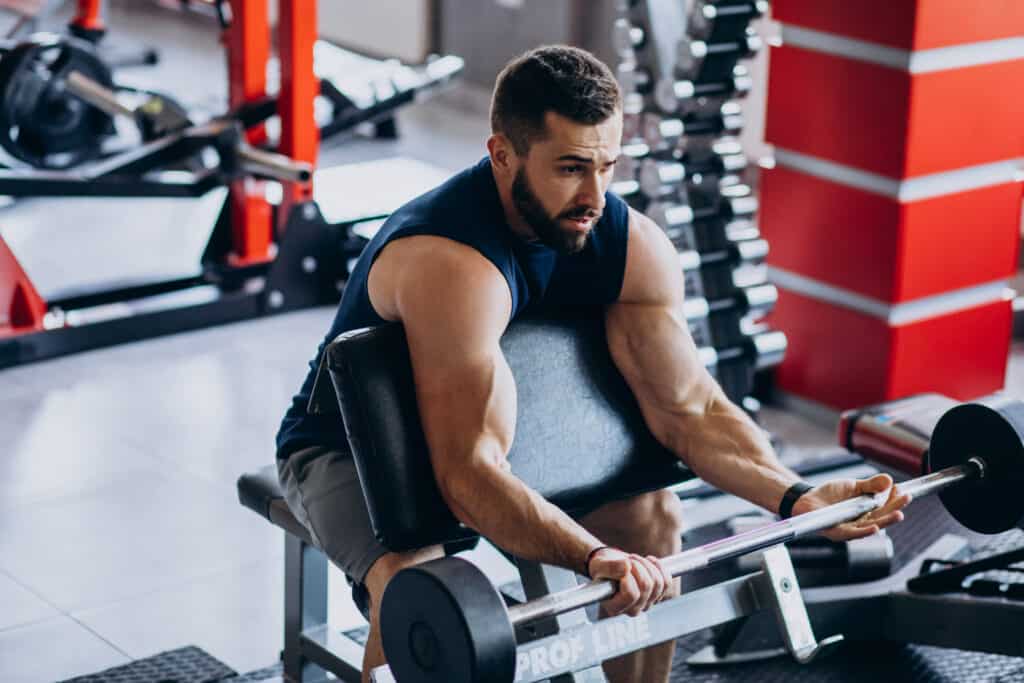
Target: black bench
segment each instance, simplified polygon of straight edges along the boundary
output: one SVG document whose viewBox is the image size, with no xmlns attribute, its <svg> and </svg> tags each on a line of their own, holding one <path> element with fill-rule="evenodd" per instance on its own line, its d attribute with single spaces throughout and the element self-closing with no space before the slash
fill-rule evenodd
<svg viewBox="0 0 1024 683">
<path fill-rule="evenodd" d="M 581 514 L 609 501 L 663 488 L 693 476 L 680 462 L 657 443 L 646 428 L 635 400 L 608 353 L 601 311 L 581 310 L 555 320 L 539 318 L 515 322 L 502 338 L 502 347 L 516 380 L 518 403 L 516 436 L 509 457 L 515 475 L 570 514 Z M 341 413 L 354 454 L 375 534 L 389 549 L 398 550 L 474 539 L 473 532 L 459 524 L 444 504 L 434 482 L 413 390 L 412 372 L 403 327 L 396 324 L 345 333 L 327 347 L 309 409 L 322 414 Z M 359 681 L 362 648 L 356 641 L 327 629 L 327 561 L 287 509 L 272 466 L 238 479 L 240 502 L 286 531 L 284 668 L 286 676 L 296 681 L 322 680 L 326 669 L 343 680 Z M 518 562 L 527 599 L 576 584 L 576 577 L 568 570 Z M 586 617 L 582 614 L 559 617 L 559 628 Z"/>
</svg>

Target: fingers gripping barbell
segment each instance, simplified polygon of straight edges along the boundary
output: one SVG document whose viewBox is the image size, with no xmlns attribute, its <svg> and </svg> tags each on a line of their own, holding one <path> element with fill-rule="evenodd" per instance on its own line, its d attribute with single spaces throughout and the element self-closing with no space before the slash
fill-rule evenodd
<svg viewBox="0 0 1024 683">
<path fill-rule="evenodd" d="M 618 588 L 612 581 L 596 581 L 508 608 L 485 575 L 468 563 L 457 558 L 445 558 L 400 571 L 390 582 L 382 599 L 381 614 L 384 650 L 393 675 L 400 683 L 438 681 L 453 683 L 513 681 L 517 660 L 515 628 L 608 599 Z M 996 405 L 966 404 L 951 409 L 939 421 L 932 436 L 929 454 L 930 474 L 898 484 L 901 492 L 915 499 L 937 492 L 951 515 L 973 531 L 996 534 L 1024 523 L 1024 402 L 1008 400 Z M 661 563 L 675 576 L 835 526 L 884 506 L 886 495 L 855 498 L 664 558 Z"/>
</svg>

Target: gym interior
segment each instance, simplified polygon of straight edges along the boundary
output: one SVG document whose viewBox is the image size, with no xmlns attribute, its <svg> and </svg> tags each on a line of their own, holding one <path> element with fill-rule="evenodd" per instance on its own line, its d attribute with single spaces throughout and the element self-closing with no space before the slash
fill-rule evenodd
<svg viewBox="0 0 1024 683">
<path fill-rule="evenodd" d="M 0 682 L 140 681 L 607 681 L 603 661 L 674 639 L 670 681 L 1024 681 L 1024 345 L 1024 306 L 1018 296 L 1024 154 L 1024 5 L 1015 0 L 854 3 L 834 0 L 274 0 L 9 0 L 0 3 L 0 292 Z M 503 65 L 528 50 L 553 43 L 583 47 L 611 68 L 622 91 L 622 140 L 608 190 L 663 229 L 677 252 L 686 292 L 681 312 L 700 359 L 722 390 L 764 433 L 781 463 L 810 485 L 885 472 L 914 497 L 903 521 L 862 539 L 833 542 L 816 533 L 884 505 L 869 495 L 787 518 L 715 488 L 657 452 L 608 354 L 599 311 L 571 321 L 516 320 L 501 340 L 521 397 L 511 471 L 563 509 L 667 486 L 682 502 L 682 553 L 670 559 L 683 593 L 638 615 L 597 620 L 597 605 L 617 589 L 573 570 L 514 558 L 454 518 L 435 487 L 417 413 L 404 336 L 392 325 L 338 338 L 324 353 L 311 406 L 348 431 L 377 539 L 396 550 L 443 543 L 451 556 L 430 569 L 403 569 L 380 607 L 387 665 L 362 672 L 366 609 L 291 511 L 277 482 L 274 436 L 330 324 L 363 248 L 398 208 L 486 157 L 492 89 Z"/>
</svg>

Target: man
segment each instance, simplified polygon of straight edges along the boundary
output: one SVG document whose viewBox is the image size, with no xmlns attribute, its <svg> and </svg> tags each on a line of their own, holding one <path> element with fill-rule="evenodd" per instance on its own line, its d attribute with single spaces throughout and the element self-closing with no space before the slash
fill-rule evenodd
<svg viewBox="0 0 1024 683">
<path fill-rule="evenodd" d="M 324 343 L 348 329 L 400 320 L 406 330 L 423 427 L 439 489 L 456 517 L 512 554 L 619 581 L 619 592 L 602 606 L 602 614 L 639 613 L 680 590 L 657 559 L 679 551 L 681 526 L 678 499 L 664 490 L 604 506 L 577 522 L 521 483 L 505 462 L 515 431 L 516 388 L 498 342 L 508 323 L 526 309 L 586 303 L 606 305 L 607 336 L 612 357 L 635 394 L 650 431 L 704 480 L 772 511 L 799 514 L 858 494 L 891 491 L 885 508 L 827 532 L 832 539 L 858 538 L 901 519 L 906 502 L 883 474 L 864 481 L 837 480 L 808 491 L 795 474 L 780 465 L 762 431 L 726 397 L 700 361 L 681 309 L 685 287 L 674 248 L 658 226 L 606 191 L 620 150 L 623 98 L 609 69 L 582 49 L 558 46 L 535 49 L 511 62 L 498 77 L 493 97 L 487 158 L 395 212 L 362 253 Z M 332 561 L 369 594 L 371 627 L 362 676 L 384 662 L 377 622 L 378 602 L 389 579 L 400 569 L 442 555 L 440 547 L 390 554 L 374 539 L 340 420 L 307 415 L 305 410 L 322 346 L 304 385 L 287 414 L 278 436 L 279 470 L 289 506 Z M 666 643 L 604 664 L 611 681 L 668 681 L 674 643 Z"/>
</svg>

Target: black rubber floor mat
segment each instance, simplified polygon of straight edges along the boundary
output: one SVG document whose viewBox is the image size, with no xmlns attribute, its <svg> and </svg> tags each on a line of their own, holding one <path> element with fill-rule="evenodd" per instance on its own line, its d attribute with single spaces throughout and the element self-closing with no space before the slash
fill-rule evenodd
<svg viewBox="0 0 1024 683">
<path fill-rule="evenodd" d="M 61 683 L 214 683 L 236 676 L 237 672 L 199 648 L 194 646 L 189 646 L 165 652 L 97 673 L 70 679 Z"/>
<path fill-rule="evenodd" d="M 904 645 L 881 642 L 853 642 L 845 644 L 825 659 L 802 666 L 786 656 L 767 661 L 726 667 L 708 668 L 691 667 L 685 662 L 689 656 L 710 642 L 710 633 L 704 632 L 678 640 L 670 683 L 735 683 L 756 681 L 762 683 L 861 683 L 868 680 L 874 683 L 1016 683 L 1023 680 L 1021 670 L 1024 663 L 1021 658 L 915 645 Z"/>
</svg>

